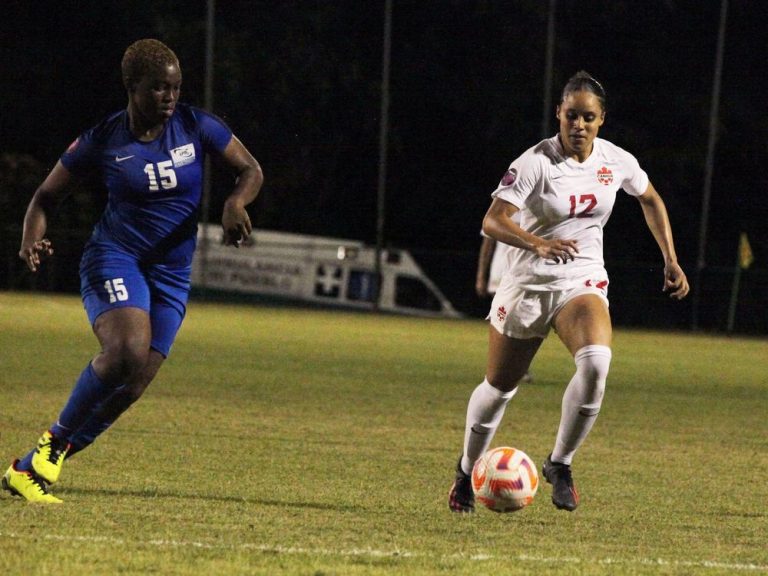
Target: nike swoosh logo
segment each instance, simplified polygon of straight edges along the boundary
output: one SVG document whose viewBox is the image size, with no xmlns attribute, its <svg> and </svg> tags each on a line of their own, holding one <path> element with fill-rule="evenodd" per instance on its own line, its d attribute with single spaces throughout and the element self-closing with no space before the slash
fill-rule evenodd
<svg viewBox="0 0 768 576">
<path fill-rule="evenodd" d="M 134 157 L 136 155 L 129 155 L 131 156 L 119 157 L 120 156 L 115 156 L 115 161 L 119 163 Z"/>
</svg>

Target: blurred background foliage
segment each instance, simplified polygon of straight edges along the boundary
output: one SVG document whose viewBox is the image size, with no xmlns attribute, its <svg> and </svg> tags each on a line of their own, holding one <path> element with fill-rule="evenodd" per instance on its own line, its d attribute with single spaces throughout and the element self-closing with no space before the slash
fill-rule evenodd
<svg viewBox="0 0 768 576">
<path fill-rule="evenodd" d="M 480 316 L 488 305 L 472 294 L 481 220 L 492 192 L 511 160 L 542 138 L 546 28 L 549 3 L 539 0 L 394 0 L 389 148 L 385 236 L 388 245 L 409 249 L 459 309 Z M 301 0 L 218 0 L 216 10 L 214 112 L 223 117 L 264 166 L 266 184 L 251 212 L 256 227 L 375 241 L 384 2 Z M 96 181 L 77 184 L 50 230 L 58 255 L 38 279 L 26 274 L 16 259 L 24 208 L 39 182 L 76 135 L 127 103 L 120 77 L 120 60 L 126 46 L 141 37 L 159 37 L 178 53 L 184 75 L 183 100 L 203 106 L 206 3 L 165 0 L 38 2 L 5 1 L 0 29 L 4 79 L 0 93 L 0 258 L 0 288 L 77 290 L 77 256 L 104 204 L 104 193 Z M 556 1 L 556 40 L 548 136 L 557 129 L 553 110 L 561 87 L 574 72 L 583 68 L 602 81 L 608 93 L 608 117 L 600 135 L 633 152 L 667 202 L 682 264 L 692 278 L 696 264 L 720 1 L 585 1 Z M 743 275 L 737 329 L 747 332 L 768 333 L 766 264 L 768 192 L 765 170 L 768 128 L 763 80 L 768 76 L 766 3 L 730 0 L 705 274 L 702 279 L 703 328 L 719 330 L 724 326 L 740 231 L 748 233 L 756 263 Z M 621 194 L 606 232 L 605 251 L 611 282 L 612 309 L 616 323 L 687 329 L 691 320 L 690 301 L 671 305 L 661 293 L 661 258 L 635 201 Z M 217 219 L 231 177 L 215 169 L 211 219 Z"/>
</svg>

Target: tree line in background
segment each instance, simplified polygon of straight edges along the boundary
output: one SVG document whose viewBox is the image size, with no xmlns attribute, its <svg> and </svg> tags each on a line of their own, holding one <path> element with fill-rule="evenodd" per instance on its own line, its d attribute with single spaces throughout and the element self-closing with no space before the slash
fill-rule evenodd
<svg viewBox="0 0 768 576">
<path fill-rule="evenodd" d="M 543 81 L 547 3 L 538 1 L 395 0 L 393 18 L 390 133 L 385 235 L 388 245 L 411 249 L 458 307 L 478 313 L 484 305 L 470 294 L 481 220 L 494 187 L 510 161 L 541 138 Z M 264 168 L 267 183 L 251 214 L 257 227 L 375 241 L 383 5 L 351 1 L 253 2 L 233 0 L 217 4 L 216 20 L 214 108 L 254 152 Z M 7 79 L 0 94 L 4 114 L 0 119 L 0 221 L 4 287 L 24 287 L 32 282 L 14 261 L 24 209 L 36 186 L 72 139 L 103 116 L 126 105 L 118 67 L 124 48 L 138 37 L 159 37 L 178 52 L 184 74 L 183 100 L 203 105 L 205 6 L 142 0 L 107 11 L 101 3 L 86 3 L 76 12 L 54 3 L 46 7 L 25 3 L 11 4 L 2 26 L 29 28 L 23 38 L 3 33 Z M 573 72 L 584 68 L 601 80 L 608 91 L 608 117 L 601 135 L 634 152 L 667 202 L 684 267 L 692 274 L 696 256 L 718 10 L 717 3 L 661 1 L 642 3 L 624 1 L 557 4 L 554 95 Z M 750 2 L 733 0 L 730 16 L 707 259 L 708 327 L 722 327 L 720 304 L 727 294 L 739 232 L 749 233 L 757 263 L 742 279 L 743 307 L 750 307 L 744 322 L 765 333 L 768 320 L 757 296 L 765 293 L 764 261 L 768 199 L 765 174 L 753 171 L 765 161 L 766 117 L 750 113 L 766 101 L 764 91 L 755 85 L 755 66 L 765 73 L 766 61 L 751 57 L 761 40 L 749 34 Z M 617 319 L 640 325 L 688 326 L 688 305 L 669 308 L 658 293 L 660 257 L 635 202 L 621 197 L 606 231 L 606 260 L 612 276 L 612 300 L 634 303 L 640 285 L 659 306 L 645 306 L 641 300 Z M 57 255 L 75 260 L 104 204 L 103 192 L 94 181 L 77 184 L 52 227 L 63 232 Z M 230 177 L 215 169 L 211 218 L 217 219 Z M 74 267 L 58 264 L 56 286 L 76 290 Z"/>
</svg>

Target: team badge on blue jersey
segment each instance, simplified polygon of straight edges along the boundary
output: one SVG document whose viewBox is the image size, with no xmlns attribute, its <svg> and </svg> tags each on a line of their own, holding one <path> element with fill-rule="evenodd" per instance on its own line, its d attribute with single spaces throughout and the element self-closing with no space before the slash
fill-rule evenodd
<svg viewBox="0 0 768 576">
<path fill-rule="evenodd" d="M 172 160 L 175 167 L 179 167 L 195 162 L 195 152 L 194 145 L 190 143 L 180 147 L 170 150 Z"/>
</svg>

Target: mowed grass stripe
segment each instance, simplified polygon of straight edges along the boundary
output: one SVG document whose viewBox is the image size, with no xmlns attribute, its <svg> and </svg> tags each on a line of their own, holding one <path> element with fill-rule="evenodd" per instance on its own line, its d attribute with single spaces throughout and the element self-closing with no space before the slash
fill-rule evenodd
<svg viewBox="0 0 768 576">
<path fill-rule="evenodd" d="M 647 566 L 714 569 L 719 570 L 757 572 L 768 572 L 768 565 L 744 564 L 736 564 L 708 561 L 631 558 L 621 559 L 601 558 L 547 557 L 524 554 L 513 556 L 505 555 L 499 559 L 487 554 L 480 554 L 467 557 L 460 555 L 453 555 L 439 558 L 433 554 L 415 553 L 403 550 L 384 551 L 370 548 L 364 549 L 341 550 L 327 549 L 313 549 L 254 544 L 226 545 L 208 542 L 155 540 L 130 542 L 120 539 L 105 537 L 84 537 L 70 534 L 64 535 L 45 534 L 34 538 L 72 543 L 112 544 L 132 547 L 149 546 L 161 548 L 228 549 L 236 549 L 285 555 L 359 557 L 384 558 L 409 558 L 424 557 L 436 560 L 469 560 L 473 562 L 484 562 L 496 559 L 531 564 L 552 565 L 550 564 L 612 566 L 618 568 L 634 565 Z M 21 535 L 0 532 L 0 538 L 25 539 Z"/>
<path fill-rule="evenodd" d="M 726 574 L 734 570 L 763 570 L 768 563 L 764 540 L 768 531 L 765 397 L 767 344 L 765 340 L 617 330 L 604 410 L 573 466 L 584 503 L 573 515 L 553 509 L 546 484 L 528 509 L 508 516 L 482 510 L 469 519 L 448 513 L 446 495 L 462 439 L 467 397 L 482 377 L 488 329 L 482 320 L 432 320 L 315 310 L 192 303 L 173 352 L 145 397 L 90 449 L 69 461 L 54 492 L 67 502 L 56 509 L 29 506 L 4 494 L 0 498 L 0 532 L 16 536 L 0 538 L 0 569 L 46 574 L 109 573 L 360 574 L 474 574 L 479 570 L 521 575 L 539 567 L 524 558 L 534 558 L 551 574 Z M 97 348 L 77 297 L 0 293 L 0 464 L 28 450 L 61 407 L 78 373 Z M 562 390 L 573 370 L 572 361 L 554 336 L 546 340 L 534 365 L 535 382 L 523 388 L 510 406 L 494 445 L 518 445 L 540 465 L 554 441 Z M 183 543 L 176 549 L 150 542 Z M 344 553 L 369 550 L 375 553 L 355 556 Z"/>
</svg>

